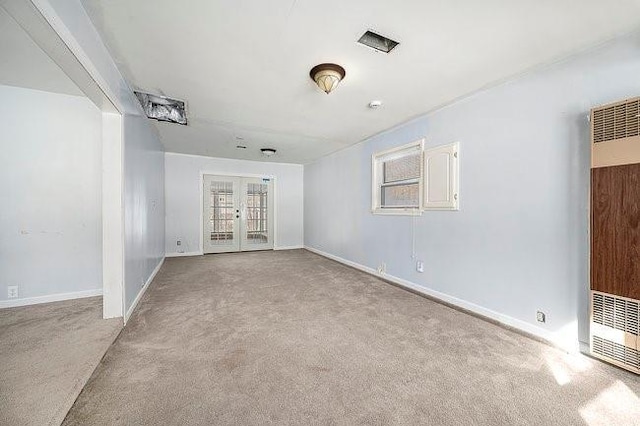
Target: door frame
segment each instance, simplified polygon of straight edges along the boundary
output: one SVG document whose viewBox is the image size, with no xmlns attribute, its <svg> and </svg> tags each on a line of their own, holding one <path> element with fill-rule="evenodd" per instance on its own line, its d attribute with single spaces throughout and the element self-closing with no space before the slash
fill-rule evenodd
<svg viewBox="0 0 640 426">
<path fill-rule="evenodd" d="M 199 174 L 199 254 L 204 255 L 204 200 L 204 175 L 211 175 L 244 178 L 249 178 L 270 179 L 272 183 L 272 188 L 274 204 L 273 209 L 273 250 L 277 250 L 277 217 L 278 213 L 277 190 L 277 179 L 275 175 L 261 174 L 236 173 L 230 172 L 221 172 L 209 170 L 201 170 Z"/>
</svg>

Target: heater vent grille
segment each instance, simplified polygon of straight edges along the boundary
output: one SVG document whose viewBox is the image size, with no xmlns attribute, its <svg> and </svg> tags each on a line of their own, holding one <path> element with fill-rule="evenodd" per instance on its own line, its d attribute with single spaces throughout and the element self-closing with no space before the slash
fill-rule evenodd
<svg viewBox="0 0 640 426">
<path fill-rule="evenodd" d="M 640 301 L 597 291 L 592 291 L 591 320 L 591 353 L 595 356 L 636 373 L 640 374 L 640 330 L 639 326 L 640 310 Z"/>
<path fill-rule="evenodd" d="M 593 110 L 593 142 L 596 143 L 636 136 L 640 135 L 640 99 L 634 99 L 624 102 Z"/>
<path fill-rule="evenodd" d="M 640 313 L 640 304 L 634 301 L 603 294 L 599 293 L 593 293 L 593 314 L 592 319 L 593 323 L 602 325 L 626 332 L 637 336 L 640 335 L 640 327 L 639 323 Z"/>
<path fill-rule="evenodd" d="M 629 367 L 636 369 L 640 369 L 640 352 L 637 350 L 611 341 L 597 336 L 593 336 L 592 352 L 596 354 L 616 361 Z"/>
</svg>

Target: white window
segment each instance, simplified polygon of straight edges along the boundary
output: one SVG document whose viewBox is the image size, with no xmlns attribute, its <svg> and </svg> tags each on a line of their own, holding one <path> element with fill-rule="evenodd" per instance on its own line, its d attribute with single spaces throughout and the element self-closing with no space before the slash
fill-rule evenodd
<svg viewBox="0 0 640 426">
<path fill-rule="evenodd" d="M 419 215 L 423 207 L 423 139 L 415 142 L 383 152 L 377 153 L 372 156 L 372 212 L 376 214 Z"/>
<path fill-rule="evenodd" d="M 459 145 L 458 142 L 424 150 L 424 210 L 459 210 Z"/>
</svg>

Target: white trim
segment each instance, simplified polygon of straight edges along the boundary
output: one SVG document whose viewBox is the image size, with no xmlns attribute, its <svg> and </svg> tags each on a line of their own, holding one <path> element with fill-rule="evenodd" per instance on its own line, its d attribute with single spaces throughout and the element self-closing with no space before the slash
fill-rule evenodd
<svg viewBox="0 0 640 426">
<path fill-rule="evenodd" d="M 580 351 L 581 353 L 589 355 L 591 352 L 591 348 L 589 343 L 580 341 L 579 344 Z"/>
<path fill-rule="evenodd" d="M 5 300 L 0 301 L 0 309 L 32 305 L 46 303 L 91 297 L 101 296 L 103 292 L 101 288 L 96 289 L 80 291 L 75 292 L 63 293 L 35 297 Z"/>
<path fill-rule="evenodd" d="M 132 314 L 149 286 L 159 271 L 165 261 L 165 257 L 163 257 L 149 277 L 143 286 L 134 300 L 132 304 L 127 311 L 124 317 L 124 324 L 126 324 Z"/>
<path fill-rule="evenodd" d="M 195 251 L 193 252 L 187 252 L 181 253 L 177 252 L 173 253 L 166 253 L 165 256 L 167 258 L 182 257 L 201 256 L 203 255 L 203 252 L 199 251 Z"/>
<path fill-rule="evenodd" d="M 401 278 L 386 274 L 380 274 L 374 269 L 346 259 L 339 257 L 305 245 L 305 249 L 309 251 L 352 267 L 362 271 L 376 276 L 405 288 L 409 289 L 449 304 L 459 307 L 507 326 L 512 327 L 545 340 L 556 346 L 561 348 L 571 353 L 577 353 L 579 349 L 578 341 L 569 344 L 559 336 L 549 331 L 526 322 L 486 308 L 441 292 L 422 286 Z"/>
<path fill-rule="evenodd" d="M 406 216 L 422 216 L 423 209 L 413 208 L 386 208 L 384 209 L 380 208 L 378 209 L 372 209 L 371 212 L 376 215 L 385 215 Z"/>
<path fill-rule="evenodd" d="M 47 0 L 30 0 L 42 16 L 54 30 L 73 55 L 93 80 L 102 92 L 120 114 L 129 113 L 120 98 L 111 89 L 111 87 L 96 66 L 94 62 L 85 51 L 64 21 L 59 15 L 53 6 L 51 6 Z M 124 88 L 130 89 L 112 59 L 111 64 L 113 67 L 109 72 L 113 73 L 114 69 L 118 73 L 115 76 L 121 86 L 124 82 Z M 140 104 L 131 99 L 131 105 Z M 138 113 L 142 113 L 141 107 Z"/>
<path fill-rule="evenodd" d="M 288 246 L 274 247 L 274 250 L 287 250 L 302 249 L 306 247 L 303 245 L 294 245 L 292 246 Z"/>
<path fill-rule="evenodd" d="M 229 162 L 234 161 L 240 161 L 245 162 L 256 163 L 262 165 L 267 164 L 271 165 L 275 165 L 294 166 L 302 167 L 305 165 L 303 163 L 281 162 L 268 161 L 258 160 L 250 160 L 235 158 L 230 158 L 211 156 L 207 155 L 191 154 L 169 151 L 165 151 L 165 155 L 184 156 L 197 157 L 209 159 L 213 159 L 225 161 Z M 238 176 L 235 174 L 228 174 L 231 176 Z M 220 173 L 214 173 L 220 175 L 225 175 Z"/>
<path fill-rule="evenodd" d="M 123 143 L 124 139 L 122 114 L 116 113 L 108 113 L 102 112 L 102 119 L 102 260 L 103 302 L 103 319 L 123 317 L 124 305 L 124 248 L 125 244 L 124 225 L 124 181 L 123 177 L 124 157 Z"/>
</svg>

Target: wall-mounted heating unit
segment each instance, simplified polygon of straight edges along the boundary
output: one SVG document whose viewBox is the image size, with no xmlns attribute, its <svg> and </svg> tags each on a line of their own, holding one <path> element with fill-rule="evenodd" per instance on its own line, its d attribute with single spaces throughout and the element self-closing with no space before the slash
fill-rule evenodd
<svg viewBox="0 0 640 426">
<path fill-rule="evenodd" d="M 640 375 L 640 329 L 639 325 L 640 309 L 640 97 L 596 108 L 591 111 L 592 138 L 591 145 L 591 275 L 591 301 L 590 342 L 592 355 Z"/>
</svg>

